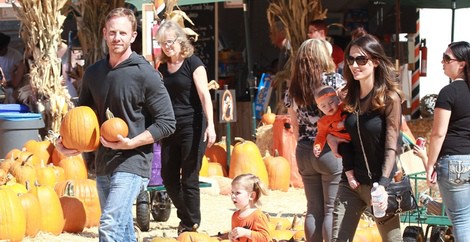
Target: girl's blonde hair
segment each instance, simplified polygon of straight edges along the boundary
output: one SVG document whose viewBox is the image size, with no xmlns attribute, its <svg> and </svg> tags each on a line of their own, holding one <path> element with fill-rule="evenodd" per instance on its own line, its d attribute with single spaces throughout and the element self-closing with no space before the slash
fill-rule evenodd
<svg viewBox="0 0 470 242">
<path fill-rule="evenodd" d="M 257 176 L 250 173 L 246 173 L 248 174 L 241 174 L 234 178 L 231 184 L 233 186 L 239 186 L 245 189 L 246 191 L 251 192 L 255 192 L 256 196 L 252 201 L 256 204 L 260 204 L 259 200 L 262 194 L 265 195 L 269 194 L 267 189 L 264 183 Z"/>
</svg>

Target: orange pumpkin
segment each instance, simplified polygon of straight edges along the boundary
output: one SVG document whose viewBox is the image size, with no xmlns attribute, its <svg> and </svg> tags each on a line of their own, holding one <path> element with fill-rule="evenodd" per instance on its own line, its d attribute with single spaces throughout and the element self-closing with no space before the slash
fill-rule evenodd
<svg viewBox="0 0 470 242">
<path fill-rule="evenodd" d="M 41 227 L 41 220 L 39 219 L 42 216 L 39 202 L 36 196 L 30 193 L 24 193 L 18 196 L 21 202 L 21 204 L 25 212 L 26 220 L 26 236 L 34 237 L 39 231 Z"/>
<path fill-rule="evenodd" d="M 206 177 L 208 177 L 208 161 L 206 156 L 203 156 L 201 167 L 199 172 L 199 176 Z"/>
<path fill-rule="evenodd" d="M 227 166 L 227 159 L 226 136 L 222 136 L 220 141 L 214 144 L 210 147 L 206 149 L 205 154 L 205 155 L 208 159 L 211 162 L 215 162 L 220 163 L 225 169 L 229 168 Z M 230 147 L 230 152 L 232 152 L 233 148 L 232 144 Z"/>
<path fill-rule="evenodd" d="M 45 165 L 44 161 L 43 160 L 41 165 L 36 167 L 37 180 L 39 184 L 40 185 L 54 187 L 57 181 L 57 176 L 55 171 L 54 168 Z"/>
<path fill-rule="evenodd" d="M 5 184 L 0 186 L 11 190 L 16 194 L 20 194 L 27 193 L 28 191 L 25 185 L 17 183 L 16 180 L 13 175 L 9 174 L 7 174 L 6 177 L 6 182 Z"/>
<path fill-rule="evenodd" d="M 64 224 L 63 212 L 59 198 L 52 187 L 46 186 L 36 186 L 36 195 L 38 199 L 40 205 L 41 213 L 44 215 L 38 218 L 41 220 L 41 231 L 49 232 L 55 235 L 59 235 L 63 230 Z"/>
<path fill-rule="evenodd" d="M 5 171 L 3 172 L 7 173 L 9 172 L 12 165 L 15 162 L 14 159 L 9 158 L 5 158 L 7 159 L 0 160 L 0 170 Z"/>
<path fill-rule="evenodd" d="M 194 232 L 183 232 L 178 236 L 177 240 L 181 242 L 207 242 L 211 240 L 210 236 L 206 234 L 202 233 Z"/>
<path fill-rule="evenodd" d="M 267 106 L 266 114 L 265 112 L 262 116 L 261 122 L 265 125 L 275 124 L 274 123 L 274 122 L 276 118 L 276 114 L 272 113 L 271 110 L 270 106 Z"/>
<path fill-rule="evenodd" d="M 271 238 L 276 241 L 290 241 L 290 240 L 293 236 L 293 231 L 285 229 L 281 229 L 283 230 L 276 230 L 270 231 Z"/>
<path fill-rule="evenodd" d="M 62 138 L 62 143 L 66 148 L 70 149 L 74 149 L 83 152 L 90 152 L 95 150 L 98 148 L 100 140 L 100 128 L 97 117 L 95 113 L 90 107 L 83 106 L 73 108 L 67 112 L 62 121 L 60 129 L 60 134 Z"/>
<path fill-rule="evenodd" d="M 281 155 L 280 157 L 276 149 L 275 156 L 271 156 L 267 150 L 266 154 L 263 159 L 268 173 L 269 179 L 269 188 L 273 190 L 278 190 L 286 192 L 288 191 L 290 183 L 290 170 L 291 168 L 289 162 L 283 157 Z"/>
<path fill-rule="evenodd" d="M 12 166 L 10 170 L 10 173 L 15 177 L 17 182 L 26 186 L 27 183 L 32 184 L 36 183 L 37 177 L 36 171 L 34 166 L 26 161 L 24 161 L 20 163 L 19 162 L 15 162 Z"/>
<path fill-rule="evenodd" d="M 54 149 L 54 146 L 50 141 L 46 140 L 42 141 L 30 140 L 24 144 L 23 148 L 27 151 L 32 153 L 36 156 L 38 157 L 39 161 L 43 160 L 46 164 L 51 162 L 52 158 L 51 156 Z"/>
<path fill-rule="evenodd" d="M 65 172 L 63 168 L 59 166 L 56 166 L 51 163 L 51 164 L 47 165 L 50 167 L 54 170 L 54 173 L 56 177 L 56 183 L 61 182 L 66 180 L 65 176 Z"/>
<path fill-rule="evenodd" d="M 5 155 L 5 159 L 9 159 L 16 160 L 16 159 L 18 156 L 20 152 L 23 152 L 19 149 L 15 148 L 11 150 Z"/>
<path fill-rule="evenodd" d="M 65 222 L 63 230 L 64 232 L 75 233 L 79 233 L 83 231 L 85 227 L 87 221 L 85 207 L 83 202 L 79 198 L 68 196 L 63 196 L 59 198 L 63 212 L 63 217 Z"/>
<path fill-rule="evenodd" d="M 118 137 L 116 136 L 120 135 L 123 137 L 127 137 L 129 130 L 127 125 L 124 120 L 118 117 L 114 117 L 113 113 L 108 109 L 106 111 L 107 119 L 101 126 L 100 131 L 102 136 L 108 141 L 115 142 L 119 141 Z"/>
<path fill-rule="evenodd" d="M 259 150 L 255 143 L 251 141 L 247 141 L 242 138 L 235 138 L 235 140 L 240 142 L 235 144 L 232 154 L 230 165 L 229 173 L 229 177 L 233 179 L 237 176 L 242 174 L 251 173 L 259 177 L 262 182 L 267 186 L 269 186 L 269 180 L 267 170 Z"/>
<path fill-rule="evenodd" d="M 98 194 L 96 187 L 96 181 L 89 179 L 85 179 L 83 180 L 69 180 L 62 182 L 57 183 L 54 189 L 59 197 L 66 196 L 73 196 L 78 198 L 83 201 L 85 208 L 87 221 L 84 227 L 91 227 L 99 225 L 99 220 L 101 215 L 101 211 L 99 199 Z"/>
<path fill-rule="evenodd" d="M 215 176 L 222 176 L 226 177 L 227 176 L 227 172 L 225 168 L 219 163 L 215 162 L 208 162 L 208 167 L 207 169 L 208 177 Z"/>
<path fill-rule="evenodd" d="M 60 161 L 58 165 L 59 167 L 63 168 L 65 175 L 65 180 L 80 179 L 87 179 L 88 177 L 88 173 L 85 162 L 81 155 L 77 156 L 74 156 L 68 157 Z"/>
<path fill-rule="evenodd" d="M 26 230 L 26 219 L 24 210 L 18 197 L 13 191 L 7 188 L 1 187 L 0 188 L 0 240 L 13 241 L 21 241 L 24 237 Z"/>
<path fill-rule="evenodd" d="M 179 241 L 175 239 L 170 237 L 157 237 L 153 238 L 150 242 L 176 242 Z"/>
<path fill-rule="evenodd" d="M 7 180 L 7 172 L 3 171 L 5 170 L 0 169 L 0 186 L 6 184 Z"/>
<path fill-rule="evenodd" d="M 59 162 L 63 159 L 67 158 L 67 156 L 66 156 L 59 151 L 58 149 L 54 148 L 53 153 L 52 151 L 52 155 L 51 162 L 56 166 L 58 166 Z"/>
</svg>

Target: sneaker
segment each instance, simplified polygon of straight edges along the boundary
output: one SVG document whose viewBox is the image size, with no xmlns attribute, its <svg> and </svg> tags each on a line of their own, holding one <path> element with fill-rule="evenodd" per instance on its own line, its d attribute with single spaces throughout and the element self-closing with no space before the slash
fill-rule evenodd
<svg viewBox="0 0 470 242">
<path fill-rule="evenodd" d="M 180 222 L 177 230 L 177 234 L 179 235 L 184 232 L 197 232 L 197 228 L 199 227 L 197 223 L 195 224 L 191 227 L 187 227 Z"/>
</svg>

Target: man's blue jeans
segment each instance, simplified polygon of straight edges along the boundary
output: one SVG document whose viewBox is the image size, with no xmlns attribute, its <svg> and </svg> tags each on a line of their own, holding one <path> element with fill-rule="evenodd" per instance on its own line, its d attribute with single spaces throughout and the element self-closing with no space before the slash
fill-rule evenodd
<svg viewBox="0 0 470 242">
<path fill-rule="evenodd" d="M 100 219 L 99 236 L 99 241 L 106 242 L 136 241 L 134 230 L 132 207 L 139 193 L 142 189 L 146 189 L 149 179 L 131 173 L 121 172 L 116 172 L 108 176 L 97 176 L 96 181 L 102 214 Z"/>
<path fill-rule="evenodd" d="M 444 204 L 446 207 L 446 212 L 453 225 L 453 233 L 455 241 L 459 242 L 470 241 L 470 205 L 469 201 L 470 195 L 470 155 L 454 155 L 450 156 L 446 156 L 440 157 L 437 163 L 437 176 L 439 188 Z"/>
</svg>

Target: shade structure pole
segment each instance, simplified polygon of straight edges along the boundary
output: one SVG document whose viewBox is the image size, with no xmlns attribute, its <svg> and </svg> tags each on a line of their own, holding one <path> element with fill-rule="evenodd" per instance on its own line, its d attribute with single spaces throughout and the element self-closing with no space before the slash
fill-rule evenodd
<svg viewBox="0 0 470 242">
<path fill-rule="evenodd" d="M 251 47 L 251 43 L 249 19 L 249 11 L 248 6 L 249 0 L 243 0 L 244 22 L 245 27 L 246 49 L 246 57 L 248 73 L 247 80 L 247 84 L 249 88 L 250 96 L 250 100 L 252 104 L 252 138 L 256 138 L 256 124 L 255 101 L 255 97 L 256 83 L 253 72 L 252 57 Z"/>
<path fill-rule="evenodd" d="M 455 20 L 455 14 L 456 4 L 456 0 L 452 0 L 452 11 L 451 28 L 451 42 L 455 41 L 454 40 L 454 36 Z"/>
</svg>

